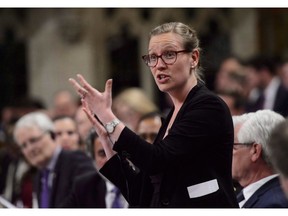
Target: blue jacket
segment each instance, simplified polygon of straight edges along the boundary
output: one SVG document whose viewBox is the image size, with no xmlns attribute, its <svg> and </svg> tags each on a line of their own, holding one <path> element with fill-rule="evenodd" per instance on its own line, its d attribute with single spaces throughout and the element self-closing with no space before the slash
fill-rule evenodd
<svg viewBox="0 0 288 216">
<path fill-rule="evenodd" d="M 242 208 L 287 208 L 288 206 L 288 202 L 282 189 L 280 184 L 279 177 L 275 177 L 267 182 L 256 191 L 246 202 L 243 206 Z"/>
</svg>

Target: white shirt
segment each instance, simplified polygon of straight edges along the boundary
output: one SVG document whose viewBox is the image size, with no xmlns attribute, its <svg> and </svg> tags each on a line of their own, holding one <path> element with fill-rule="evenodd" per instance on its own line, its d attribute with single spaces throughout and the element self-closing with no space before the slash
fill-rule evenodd
<svg viewBox="0 0 288 216">
<path fill-rule="evenodd" d="M 239 203 L 239 207 L 242 208 L 242 207 L 251 196 L 263 185 L 270 180 L 278 176 L 280 174 L 273 174 L 275 175 L 271 175 L 260 180 L 249 185 L 243 189 L 244 200 Z"/>
<path fill-rule="evenodd" d="M 278 77 L 274 77 L 264 91 L 265 98 L 263 107 L 264 109 L 268 109 L 273 110 L 276 97 L 277 91 L 279 87 L 281 82 L 279 78 Z"/>
<path fill-rule="evenodd" d="M 106 182 L 106 190 L 107 188 L 105 200 L 106 204 L 106 208 L 111 208 L 113 202 L 115 198 L 115 194 L 113 189 L 114 189 L 115 186 L 110 182 L 108 180 L 104 182 Z M 128 208 L 128 204 L 124 197 L 121 194 L 120 196 L 120 201 L 123 205 L 124 208 Z"/>
</svg>

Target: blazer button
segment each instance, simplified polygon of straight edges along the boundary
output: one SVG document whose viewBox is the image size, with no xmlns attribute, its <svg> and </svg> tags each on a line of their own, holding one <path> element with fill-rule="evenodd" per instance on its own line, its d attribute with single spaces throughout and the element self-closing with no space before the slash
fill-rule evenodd
<svg viewBox="0 0 288 216">
<path fill-rule="evenodd" d="M 167 206 L 171 203 L 169 202 L 168 198 L 165 198 L 161 200 L 162 205 Z"/>
</svg>

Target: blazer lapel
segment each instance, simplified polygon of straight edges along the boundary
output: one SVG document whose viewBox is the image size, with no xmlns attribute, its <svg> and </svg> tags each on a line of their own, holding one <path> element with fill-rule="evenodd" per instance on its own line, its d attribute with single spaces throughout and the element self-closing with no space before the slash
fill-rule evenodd
<svg viewBox="0 0 288 216">
<path fill-rule="evenodd" d="M 277 183 L 278 179 L 278 177 L 274 177 L 276 178 L 273 178 L 260 187 L 246 202 L 243 206 L 242 208 L 248 208 L 255 207 L 255 203 L 257 203 L 257 202 L 262 195 L 264 193 L 272 187 L 274 187 L 275 183 Z"/>
</svg>

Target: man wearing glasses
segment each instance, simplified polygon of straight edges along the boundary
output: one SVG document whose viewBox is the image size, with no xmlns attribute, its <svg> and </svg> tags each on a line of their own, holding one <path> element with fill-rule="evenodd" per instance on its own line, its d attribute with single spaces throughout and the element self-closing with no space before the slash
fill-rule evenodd
<svg viewBox="0 0 288 216">
<path fill-rule="evenodd" d="M 72 188 L 73 183 L 76 177 L 87 172 L 96 172 L 96 170 L 91 159 L 83 152 L 79 151 L 68 151 L 62 150 L 61 146 L 55 142 L 55 134 L 52 120 L 46 115 L 40 112 L 34 112 L 25 115 L 17 121 L 14 131 L 14 138 L 28 162 L 33 166 L 37 167 L 39 171 L 36 176 L 36 182 L 35 180 L 34 190 L 36 193 L 38 203 L 38 207 L 43 208 L 52 208 L 60 206 L 67 196 Z M 32 206 L 37 208 L 37 205 Z"/>
<path fill-rule="evenodd" d="M 284 117 L 271 110 L 260 110 L 254 113 L 244 114 L 240 116 L 233 116 L 234 130 L 234 141 L 232 167 L 232 175 L 233 179 L 239 182 L 243 189 L 237 196 L 240 208 L 288 208 L 288 203 L 281 188 L 278 175 L 273 168 L 268 157 L 269 153 L 267 150 L 267 143 L 270 137 L 272 130 L 280 123 L 284 121 Z"/>
</svg>

